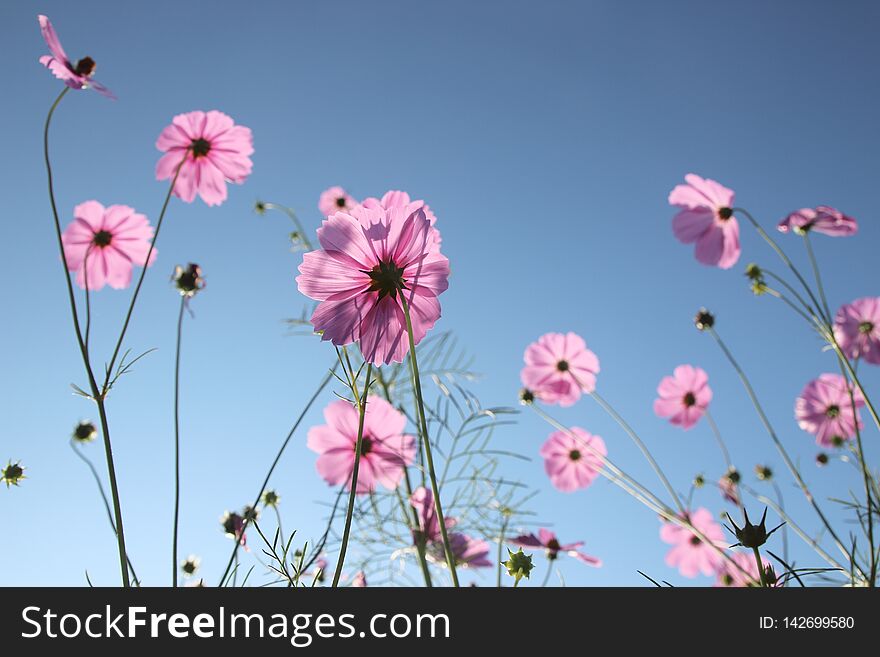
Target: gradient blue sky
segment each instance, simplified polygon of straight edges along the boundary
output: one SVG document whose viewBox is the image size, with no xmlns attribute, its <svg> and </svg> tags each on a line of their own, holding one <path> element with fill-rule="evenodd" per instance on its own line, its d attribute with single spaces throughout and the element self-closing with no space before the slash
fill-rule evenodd
<svg viewBox="0 0 880 657">
<path fill-rule="evenodd" d="M 88 54 L 98 61 L 98 77 L 120 97 L 113 103 L 93 93 L 70 93 L 57 113 L 52 142 L 59 205 L 66 224 L 75 204 L 87 199 L 132 205 L 155 220 L 166 187 L 154 180 L 155 138 L 175 113 L 218 108 L 255 131 L 254 173 L 219 209 L 173 201 L 127 342 L 134 350 L 158 349 L 121 382 L 109 404 L 130 552 L 146 584 L 167 584 L 171 526 L 172 374 L 177 298 L 166 281 L 176 262 L 199 261 L 210 283 L 185 325 L 181 552 L 201 554 L 205 578 L 215 583 L 231 546 L 217 528 L 222 511 L 248 504 L 277 446 L 332 358 L 332 350 L 309 338 L 288 337 L 282 322 L 306 306 L 293 281 L 300 256 L 289 253 L 284 216 L 256 217 L 251 208 L 258 198 L 292 205 L 311 228 L 318 226 L 317 197 L 324 188 L 339 183 L 361 198 L 398 187 L 428 201 L 437 214 L 453 272 L 438 329 L 456 331 L 486 376 L 475 388 L 485 406 L 515 403 L 523 348 L 544 331 L 578 331 L 603 361 L 599 388 L 641 432 L 681 491 L 699 470 L 717 478 L 723 466 L 705 423 L 685 433 L 654 417 L 651 406 L 658 380 L 683 361 L 705 367 L 715 391 L 713 410 L 741 469 L 749 479 L 755 462 L 773 465 L 790 506 L 812 531 L 816 528 L 732 372 L 710 339 L 694 330 L 690 319 L 701 304 L 717 312 L 718 327 L 751 375 L 781 436 L 821 498 L 858 485 L 849 466 L 838 462 L 821 471 L 812 462 L 817 448 L 792 420 L 793 400 L 808 379 L 837 367 L 815 338 L 780 304 L 751 296 L 741 270 L 750 260 L 780 268 L 758 236 L 744 228 L 742 263 L 728 272 L 703 267 L 672 237 L 667 192 L 690 170 L 722 181 L 769 227 L 789 210 L 828 202 L 860 219 L 860 235 L 851 239 L 814 238 L 833 305 L 880 292 L 877 261 L 878 79 L 880 7 L 872 2 L 443 2 L 98 3 L 4 2 L 0 8 L 0 58 L 4 62 L 2 190 L 5 239 L 0 241 L 4 338 L 0 353 L 0 397 L 7 425 L 0 438 L 0 459 L 22 459 L 29 477 L 20 488 L 0 491 L 4 533 L 0 546 L 0 584 L 85 584 L 85 570 L 100 585 L 119 582 L 115 546 L 90 475 L 65 444 L 77 419 L 95 416 L 87 401 L 71 396 L 69 383 L 84 383 L 57 261 L 40 149 L 42 120 L 60 86 L 36 61 L 45 52 L 35 14 L 49 14 L 71 58 Z M 562 563 L 569 585 L 644 584 L 636 568 L 679 585 L 689 583 L 664 564 L 656 517 L 607 482 L 567 496 L 548 486 L 537 451 L 549 429 L 529 412 L 498 441 L 535 459 L 511 466 L 510 474 L 542 489 L 532 506 L 566 540 L 582 539 L 606 563 L 602 570 Z M 288 526 L 315 537 L 331 492 L 318 477 L 303 433 L 295 439 L 275 477 Z M 588 399 L 556 415 L 604 437 L 615 459 L 659 490 L 627 437 Z M 95 295 L 95 346 L 108 351 L 128 294 L 107 289 Z M 822 565 L 792 537 L 793 552 L 801 565 Z M 707 489 L 695 501 L 721 512 L 718 491 Z M 780 237 L 802 264 L 799 239 Z M 880 383 L 877 368 L 866 368 L 865 379 L 875 390 Z M 865 439 L 876 460 L 877 432 L 869 429 Z M 101 447 L 87 447 L 100 465 Z"/>
</svg>

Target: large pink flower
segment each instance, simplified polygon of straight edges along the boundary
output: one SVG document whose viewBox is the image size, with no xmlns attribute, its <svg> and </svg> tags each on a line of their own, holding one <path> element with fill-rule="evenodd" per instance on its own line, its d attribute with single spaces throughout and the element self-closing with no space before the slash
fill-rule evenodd
<svg viewBox="0 0 880 657">
<path fill-rule="evenodd" d="M 333 186 L 321 193 L 318 204 L 319 210 L 324 217 L 328 217 L 340 211 L 347 212 L 351 210 L 358 205 L 357 201 L 340 186 Z"/>
<path fill-rule="evenodd" d="M 526 348 L 524 356 L 525 367 L 521 370 L 521 380 L 524 385 L 537 398 L 547 403 L 563 406 L 571 406 L 578 400 L 583 392 L 589 393 L 595 389 L 596 376 L 600 370 L 599 361 L 595 354 L 587 348 L 583 338 L 572 332 L 566 334 L 556 333 L 547 333 Z"/>
<path fill-rule="evenodd" d="M 362 203 L 365 207 L 375 208 L 380 207 L 385 209 L 389 209 L 393 207 L 404 208 L 405 214 L 409 215 L 418 210 L 423 210 L 433 229 L 430 235 L 430 240 L 429 249 L 433 251 L 440 249 L 442 240 L 439 231 L 435 228 L 436 221 L 436 217 L 427 204 L 422 200 L 418 200 L 412 201 L 410 196 L 406 191 L 390 190 L 380 199 L 372 197 L 365 199 Z"/>
<path fill-rule="evenodd" d="M 415 454 L 415 444 L 412 436 L 403 434 L 407 418 L 384 399 L 369 395 L 365 415 L 356 494 L 368 494 L 379 484 L 390 490 L 396 489 L 404 474 L 404 469 L 413 462 Z M 350 490 L 357 441 L 359 418 L 358 409 L 347 401 L 337 400 L 328 405 L 323 412 L 327 424 L 311 428 L 308 433 L 307 446 L 319 454 L 316 464 L 317 472 L 331 485 L 345 484 L 346 490 Z"/>
<path fill-rule="evenodd" d="M 660 539 L 673 546 L 667 554 L 665 561 L 668 566 L 677 568 L 684 577 L 694 578 L 699 573 L 709 576 L 718 572 L 722 565 L 724 558 L 712 545 L 722 549 L 726 547 L 723 530 L 706 508 L 701 507 L 688 514 L 691 524 L 712 543 L 706 543 L 690 530 L 671 522 L 664 522 L 660 531 Z"/>
<path fill-rule="evenodd" d="M 301 293 L 320 302 L 311 319 L 314 328 L 322 333 L 322 339 L 339 346 L 358 341 L 364 358 L 377 365 L 402 361 L 409 349 L 406 324 L 401 302 L 404 297 L 411 313 L 414 342 L 418 344 L 441 315 L 438 296 L 448 288 L 449 262 L 439 251 L 429 251 L 431 226 L 422 209 L 408 215 L 403 208 L 369 208 L 359 205 L 349 213 L 339 212 L 325 220 L 316 233 L 323 248 L 305 254 L 296 279 Z"/>
<path fill-rule="evenodd" d="M 735 552 L 730 555 L 734 563 L 724 559 L 718 572 L 715 587 L 734 588 L 761 587 L 761 580 L 754 554 L 750 552 Z M 772 574 L 772 567 L 769 561 L 762 557 L 762 563 L 766 573 L 768 568 Z M 781 585 L 780 582 L 773 585 Z"/>
<path fill-rule="evenodd" d="M 553 485 L 560 491 L 569 492 L 589 486 L 599 474 L 603 464 L 602 458 L 608 453 L 602 437 L 593 435 L 578 427 L 571 427 L 570 433 L 559 431 L 552 433 L 540 449 L 540 454 L 545 460 L 545 471 L 550 478 Z"/>
<path fill-rule="evenodd" d="M 880 365 L 880 297 L 865 297 L 844 305 L 837 311 L 834 322 L 834 335 L 841 348 L 849 358 L 860 358 L 870 363 Z"/>
<path fill-rule="evenodd" d="M 219 205 L 227 199 L 227 182 L 242 184 L 252 171 L 252 162 L 250 158 L 254 151 L 251 129 L 243 126 L 235 125 L 232 118 L 221 112 L 213 110 L 208 112 L 195 111 L 175 116 L 170 125 L 163 129 L 156 143 L 157 149 L 165 153 L 157 163 L 156 176 L 158 180 L 172 179 L 179 165 L 180 171 L 174 190 L 175 195 L 188 203 L 193 202 L 197 193 L 208 206 Z"/>
<path fill-rule="evenodd" d="M 689 365 L 681 365 L 675 368 L 673 375 L 664 377 L 658 386 L 657 391 L 659 396 L 654 402 L 654 412 L 660 417 L 668 418 L 671 424 L 680 426 L 684 429 L 689 429 L 697 423 L 706 410 L 712 398 L 712 391 L 708 384 L 708 377 L 705 371 L 700 368 Z"/>
<path fill-rule="evenodd" d="M 424 487 L 419 487 L 412 492 L 410 503 L 416 511 L 419 521 L 419 526 L 416 531 L 420 533 L 426 543 L 430 543 L 442 540 L 439 521 L 437 517 L 433 494 L 431 490 Z M 457 523 L 456 519 L 451 517 L 444 517 L 447 530 L 453 528 Z"/>
<path fill-rule="evenodd" d="M 826 373 L 807 384 L 795 402 L 795 416 L 801 429 L 816 436 L 816 443 L 824 447 L 838 446 L 855 435 L 856 423 L 862 427 L 860 419 L 853 409 L 846 380 L 840 374 Z M 864 399 L 858 389 L 854 388 L 853 393 L 856 409 L 864 405 Z"/>
<path fill-rule="evenodd" d="M 530 548 L 544 548 L 548 560 L 556 560 L 561 552 L 579 560 L 589 565 L 597 567 L 602 565 L 601 559 L 586 554 L 577 549 L 584 545 L 583 541 L 566 544 L 561 544 L 555 534 L 544 528 L 540 528 L 537 536 L 533 533 L 525 534 L 514 538 L 509 541 L 514 546 Z"/>
<path fill-rule="evenodd" d="M 724 269 L 730 268 L 738 261 L 741 251 L 739 239 L 739 225 L 733 213 L 734 192 L 711 179 L 704 179 L 692 173 L 685 176 L 686 184 L 676 186 L 671 192 L 668 200 L 670 205 L 681 208 L 673 220 L 673 228 L 676 238 L 683 243 L 696 243 L 695 255 L 698 261 L 704 264 L 717 266 Z"/>
<path fill-rule="evenodd" d="M 130 284 L 134 265 L 144 266 L 154 233 L 153 228 L 145 216 L 125 205 L 113 205 L 106 208 L 97 201 L 91 200 L 76 206 L 73 221 L 65 230 L 62 236 L 66 264 L 70 271 L 76 272 L 76 281 L 79 286 L 91 290 L 100 290 L 106 284 L 115 289 L 122 289 Z M 152 250 L 149 265 L 155 260 L 158 251 Z"/>
<path fill-rule="evenodd" d="M 827 206 L 819 206 L 815 208 L 803 208 L 788 215 L 778 225 L 778 231 L 785 233 L 791 231 L 801 234 L 811 231 L 822 233 L 834 237 L 855 235 L 858 230 L 858 225 L 855 219 L 834 208 Z"/>
<path fill-rule="evenodd" d="M 37 15 L 42 35 L 51 53 L 40 57 L 39 62 L 50 70 L 56 78 L 60 79 L 69 87 L 75 89 L 86 89 L 91 87 L 106 97 L 115 98 L 113 94 L 105 87 L 92 78 L 96 67 L 95 61 L 90 57 L 84 57 L 74 64 L 69 60 L 49 19 L 44 15 Z"/>
</svg>

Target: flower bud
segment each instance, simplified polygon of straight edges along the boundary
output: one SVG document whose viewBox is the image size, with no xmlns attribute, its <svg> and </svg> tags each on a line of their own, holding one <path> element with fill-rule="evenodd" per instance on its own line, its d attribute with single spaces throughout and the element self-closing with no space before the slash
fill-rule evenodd
<svg viewBox="0 0 880 657">
<path fill-rule="evenodd" d="M 279 504 L 280 500 L 280 495 L 278 495 L 276 491 L 272 490 L 268 490 L 263 494 L 262 501 L 265 507 L 275 507 Z"/>
<path fill-rule="evenodd" d="M 72 436 L 73 440 L 78 443 L 87 443 L 93 441 L 97 435 L 97 430 L 94 424 L 89 421 L 80 421 L 74 429 Z"/>
<path fill-rule="evenodd" d="M 13 485 L 18 486 L 20 481 L 25 478 L 24 472 L 24 468 L 20 466 L 20 461 L 12 463 L 10 459 L 6 468 L 0 470 L 0 481 L 6 484 L 8 488 Z"/>
<path fill-rule="evenodd" d="M 694 318 L 695 325 L 698 330 L 703 331 L 710 329 L 714 326 L 715 318 L 709 311 L 704 308 L 701 308 Z"/>
<path fill-rule="evenodd" d="M 524 553 L 520 547 L 515 554 L 508 548 L 509 559 L 501 564 L 507 568 L 509 575 L 515 578 L 515 582 L 517 585 L 522 577 L 529 578 L 530 571 L 533 569 L 532 556 Z"/>
<path fill-rule="evenodd" d="M 172 276 L 172 280 L 180 294 L 185 297 L 192 297 L 204 288 L 206 284 L 204 279 L 201 274 L 201 268 L 196 264 L 190 262 L 186 268 L 177 265 Z"/>
</svg>

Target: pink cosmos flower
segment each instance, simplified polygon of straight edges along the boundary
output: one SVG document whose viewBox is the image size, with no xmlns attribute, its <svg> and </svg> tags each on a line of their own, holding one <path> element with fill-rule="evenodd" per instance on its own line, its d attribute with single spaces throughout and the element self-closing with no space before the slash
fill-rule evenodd
<svg viewBox="0 0 880 657">
<path fill-rule="evenodd" d="M 595 389 L 596 376 L 600 370 L 599 361 L 595 354 L 587 348 L 583 338 L 572 332 L 566 334 L 556 333 L 547 333 L 526 348 L 524 356 L 525 367 L 521 370 L 521 380 L 525 387 L 537 398 L 547 403 L 563 406 L 570 406 L 580 399 L 582 392 L 589 393 Z"/>
<path fill-rule="evenodd" d="M 826 373 L 807 384 L 795 402 L 795 416 L 801 429 L 816 436 L 816 443 L 824 447 L 839 446 L 855 434 L 856 422 L 861 429 L 862 424 L 857 412 L 854 414 L 846 380 L 840 374 Z M 857 409 L 865 404 L 864 399 L 858 389 L 853 389 L 853 398 Z"/>
<path fill-rule="evenodd" d="M 362 495 L 373 491 L 378 483 L 390 490 L 396 489 L 404 474 L 404 469 L 414 461 L 415 447 L 413 436 L 404 434 L 407 418 L 384 399 L 369 395 L 365 415 L 356 493 Z M 357 408 L 347 401 L 338 400 L 329 404 L 323 411 L 327 424 L 311 428 L 308 433 L 307 446 L 319 454 L 316 464 L 317 472 L 331 485 L 345 484 L 346 490 L 350 490 L 358 432 L 359 416 Z"/>
<path fill-rule="evenodd" d="M 734 192 L 711 179 L 704 179 L 692 173 L 685 176 L 686 184 L 676 186 L 670 194 L 668 200 L 671 205 L 681 209 L 673 220 L 673 230 L 677 239 L 683 243 L 696 243 L 695 255 L 698 261 L 704 264 L 717 266 L 723 269 L 731 268 L 740 258 L 739 226 L 733 212 Z"/>
<path fill-rule="evenodd" d="M 712 391 L 708 384 L 708 376 L 703 369 L 689 365 L 681 365 L 676 367 L 672 376 L 667 376 L 662 379 L 657 389 L 659 396 L 654 402 L 654 411 L 657 416 L 668 418 L 671 424 L 680 426 L 686 430 L 694 426 L 704 414 L 712 397 Z"/>
<path fill-rule="evenodd" d="M 841 348 L 849 358 L 860 358 L 870 363 L 880 365 L 880 297 L 865 297 L 844 305 L 837 311 L 834 322 L 834 335 Z"/>
<path fill-rule="evenodd" d="M 704 542 L 690 530 L 671 522 L 664 522 L 660 531 L 660 539 L 674 547 L 667 553 L 665 561 L 668 566 L 677 568 L 684 577 L 694 578 L 699 573 L 709 576 L 718 572 L 724 559 L 712 545 Z M 720 548 L 726 548 L 722 527 L 714 520 L 710 511 L 702 507 L 688 515 L 692 525 L 716 546 Z"/>
<path fill-rule="evenodd" d="M 442 541 L 442 536 L 439 523 L 436 512 L 432 490 L 422 487 L 418 487 L 412 494 L 410 498 L 410 503 L 416 511 L 419 519 L 419 527 L 417 531 L 420 532 L 426 543 Z M 457 523 L 456 518 L 446 517 L 444 518 L 447 530 L 453 528 Z"/>
<path fill-rule="evenodd" d="M 732 504 L 739 505 L 741 501 L 739 490 L 737 482 L 739 477 L 735 470 L 727 473 L 719 479 L 718 486 L 724 500 Z"/>
<path fill-rule="evenodd" d="M 69 270 L 76 273 L 76 281 L 79 286 L 93 291 L 101 289 L 106 284 L 115 289 L 123 289 L 130 284 L 134 265 L 144 266 L 153 236 L 155 231 L 145 216 L 125 205 L 113 205 L 106 208 L 97 201 L 91 200 L 78 205 L 74 210 L 74 219 L 65 230 L 62 237 L 66 264 Z M 152 264 L 158 252 L 153 248 L 148 265 Z"/>
<path fill-rule="evenodd" d="M 435 227 L 436 221 L 436 217 L 427 204 L 422 200 L 418 200 L 412 201 L 409 194 L 404 191 L 390 190 L 380 200 L 373 197 L 365 199 L 362 203 L 365 207 L 374 208 L 380 207 L 387 210 L 393 207 L 404 208 L 405 214 L 409 215 L 418 210 L 423 210 L 433 229 L 430 233 L 429 250 L 439 250 L 441 245 L 441 237 L 439 232 Z"/>
<path fill-rule="evenodd" d="M 322 333 L 322 339 L 339 346 L 357 342 L 365 359 L 377 365 L 402 361 L 409 349 L 406 325 L 401 300 L 405 298 L 412 319 L 414 343 L 418 344 L 441 315 L 438 296 L 448 288 L 449 262 L 439 251 L 429 251 L 431 225 L 422 209 L 407 215 L 403 208 L 393 207 L 388 209 L 359 206 L 348 212 L 339 212 L 325 220 L 316 233 L 323 248 L 305 254 L 296 279 L 301 293 L 320 302 L 311 319 L 314 328 Z"/>
<path fill-rule="evenodd" d="M 85 57 L 81 59 L 74 65 L 68 58 L 50 21 L 45 15 L 37 15 L 42 35 L 51 53 L 40 57 L 39 62 L 50 70 L 56 78 L 60 79 L 69 87 L 73 89 L 86 89 L 90 87 L 107 97 L 115 99 L 114 95 L 104 86 L 92 79 L 96 66 L 95 61 L 90 57 Z"/>
<path fill-rule="evenodd" d="M 778 231 L 785 233 L 792 231 L 799 234 L 814 231 L 835 237 L 850 236 L 856 234 L 858 230 L 858 225 L 855 219 L 846 215 L 834 208 L 827 206 L 819 206 L 815 208 L 803 208 L 788 215 L 778 225 Z"/>
<path fill-rule="evenodd" d="M 242 184 L 252 171 L 252 162 L 250 158 L 254 151 L 251 129 L 243 126 L 235 125 L 232 118 L 221 112 L 214 110 L 208 112 L 195 111 L 175 116 L 170 125 L 163 129 L 156 143 L 157 149 L 165 153 L 157 163 L 156 172 L 157 180 L 173 179 L 179 165 L 180 171 L 173 193 L 186 203 L 192 203 L 197 193 L 208 206 L 219 205 L 227 199 L 227 182 Z"/>
<path fill-rule="evenodd" d="M 351 583 L 352 587 L 360 588 L 364 588 L 368 586 L 366 577 L 364 571 L 358 571 L 354 576 Z"/>
<path fill-rule="evenodd" d="M 544 459 L 546 472 L 554 486 L 560 491 L 569 492 L 589 486 L 599 474 L 603 464 L 599 454 L 603 457 L 608 453 L 602 437 L 589 434 L 586 430 L 578 427 L 571 427 L 570 434 L 562 431 L 553 432 L 540 449 L 540 454 Z"/>
<path fill-rule="evenodd" d="M 730 555 L 735 564 L 731 563 L 727 559 L 723 560 L 721 567 L 718 571 L 715 587 L 735 588 L 756 587 L 761 587 L 761 579 L 754 556 L 751 552 L 735 552 Z M 762 561 L 765 571 L 769 568 L 772 573 L 772 566 L 770 562 L 762 557 Z"/>
<path fill-rule="evenodd" d="M 474 538 L 462 533 L 453 533 L 448 535 L 451 550 L 455 558 L 456 567 L 469 568 L 491 567 L 495 564 L 488 558 L 490 547 L 486 541 Z M 432 561 L 441 565 L 446 564 L 445 552 L 442 541 L 435 541 L 427 546 L 426 556 Z"/>
<path fill-rule="evenodd" d="M 357 201 L 340 186 L 333 186 L 321 193 L 318 204 L 319 210 L 324 217 L 328 217 L 338 212 L 348 212 L 358 205 Z"/>
<path fill-rule="evenodd" d="M 527 548 L 545 548 L 547 559 L 552 560 L 557 559 L 560 552 L 577 559 L 591 566 L 599 567 L 603 564 L 600 559 L 586 554 L 577 550 L 585 544 L 581 541 L 568 544 L 561 544 L 554 533 L 546 529 L 540 528 L 537 537 L 534 533 L 524 534 L 514 538 L 509 541 L 512 545 Z"/>
</svg>

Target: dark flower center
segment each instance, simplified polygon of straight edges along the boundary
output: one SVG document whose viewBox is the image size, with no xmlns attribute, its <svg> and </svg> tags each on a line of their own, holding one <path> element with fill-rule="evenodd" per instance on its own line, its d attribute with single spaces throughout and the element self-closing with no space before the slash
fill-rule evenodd
<svg viewBox="0 0 880 657">
<path fill-rule="evenodd" d="M 722 581 L 725 586 L 731 586 L 734 582 L 734 581 L 733 577 L 729 574 L 724 574 L 722 578 Z"/>
<path fill-rule="evenodd" d="M 406 289 L 405 280 L 403 277 L 403 268 L 398 267 L 395 263 L 381 261 L 371 270 L 360 270 L 369 276 L 372 282 L 368 291 L 379 292 L 379 301 L 386 296 L 390 296 L 395 300 L 398 290 Z"/>
<path fill-rule="evenodd" d="M 557 364 L 557 370 L 561 372 L 565 372 L 569 370 L 571 368 L 570 367 L 569 363 L 565 360 L 560 360 Z"/>
<path fill-rule="evenodd" d="M 695 405 L 696 401 L 695 395 L 691 392 L 687 392 L 684 396 L 682 401 L 686 407 L 691 407 Z"/>
<path fill-rule="evenodd" d="M 93 239 L 93 245 L 103 248 L 111 244 L 112 238 L 112 234 L 105 230 L 100 230 L 94 234 Z"/>
<path fill-rule="evenodd" d="M 190 147 L 195 158 L 206 156 L 210 152 L 211 148 L 210 142 L 203 138 L 193 139 Z"/>
<path fill-rule="evenodd" d="M 95 61 L 90 57 L 84 57 L 78 61 L 74 68 L 74 72 L 79 76 L 85 77 L 89 77 L 93 74 L 96 67 Z"/>
<path fill-rule="evenodd" d="M 569 456 L 572 461 L 579 461 L 582 455 L 580 451 L 575 449 L 570 451 Z"/>
<path fill-rule="evenodd" d="M 733 216 L 733 209 L 729 207 L 722 207 L 718 209 L 718 215 L 721 220 L 725 221 L 729 219 Z"/>
<path fill-rule="evenodd" d="M 192 561 L 186 561 L 183 565 L 182 570 L 187 574 L 193 574 L 196 570 L 196 564 Z"/>
<path fill-rule="evenodd" d="M 336 203 L 337 207 L 343 208 L 347 206 L 347 202 L 345 197 L 339 197 L 336 199 Z"/>
<path fill-rule="evenodd" d="M 693 546 L 699 545 L 703 542 L 701 540 L 698 536 L 694 535 L 690 538 L 690 542 Z"/>
<path fill-rule="evenodd" d="M 372 451 L 373 443 L 371 438 L 363 435 L 361 442 L 361 446 L 360 453 L 362 457 L 368 454 Z"/>
<path fill-rule="evenodd" d="M 860 333 L 865 334 L 870 334 L 874 329 L 874 323 L 869 321 L 865 321 L 860 323 L 858 329 Z"/>
<path fill-rule="evenodd" d="M 837 418 L 840 414 L 840 410 L 841 410 L 839 406 L 835 404 L 836 405 L 830 405 L 826 410 L 826 416 L 832 419 Z"/>
</svg>

